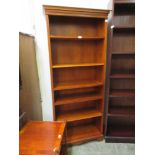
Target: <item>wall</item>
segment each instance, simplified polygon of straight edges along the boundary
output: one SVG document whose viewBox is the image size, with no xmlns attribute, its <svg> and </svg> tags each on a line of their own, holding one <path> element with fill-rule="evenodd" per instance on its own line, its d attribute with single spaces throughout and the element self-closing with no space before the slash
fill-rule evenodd
<svg viewBox="0 0 155 155">
<path fill-rule="evenodd" d="M 18 2 L 20 2 L 19 6 L 20 4 L 19 10 L 20 8 L 20 16 L 19 14 L 20 19 L 18 20 L 20 20 L 19 25 L 19 31 L 25 33 L 33 35 L 35 35 L 34 22 L 33 6 L 33 1 L 31 0 L 23 0 Z"/>
<path fill-rule="evenodd" d="M 52 100 L 51 96 L 50 77 L 50 72 L 48 52 L 47 35 L 45 18 L 44 11 L 42 5 L 52 5 L 61 6 L 80 7 L 88 8 L 103 9 L 107 9 L 107 8 L 109 1 L 109 0 L 63 0 L 33 0 L 33 4 L 32 3 L 31 7 L 33 6 L 33 11 L 34 23 L 35 33 L 36 49 L 37 61 L 39 76 L 41 93 L 42 101 L 42 106 L 43 120 L 53 120 L 52 113 Z M 31 23 L 32 25 L 34 24 L 32 23 Z"/>
</svg>

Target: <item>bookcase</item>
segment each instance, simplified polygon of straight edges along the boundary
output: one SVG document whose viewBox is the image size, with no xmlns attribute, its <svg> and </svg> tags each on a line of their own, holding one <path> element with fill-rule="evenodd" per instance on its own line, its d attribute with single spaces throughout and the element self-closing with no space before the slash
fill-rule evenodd
<svg viewBox="0 0 155 155">
<path fill-rule="evenodd" d="M 53 6 L 44 6 L 46 17 L 48 37 L 49 55 L 50 66 L 51 80 L 51 93 L 53 100 L 53 116 L 54 120 L 59 121 L 67 121 L 67 144 L 76 144 L 95 139 L 103 139 L 103 124 L 104 120 L 103 116 L 104 108 L 104 89 L 106 70 L 106 57 L 107 35 L 107 18 L 109 11 L 107 10 L 86 9 L 82 8 L 63 7 Z"/>
<path fill-rule="evenodd" d="M 105 138 L 106 142 L 134 142 L 135 138 L 135 80 L 135 2 L 132 0 L 113 0 L 113 7 L 112 12 L 110 16 L 108 30 L 108 69 L 107 73 L 106 100 L 106 109 L 105 130 Z"/>
</svg>

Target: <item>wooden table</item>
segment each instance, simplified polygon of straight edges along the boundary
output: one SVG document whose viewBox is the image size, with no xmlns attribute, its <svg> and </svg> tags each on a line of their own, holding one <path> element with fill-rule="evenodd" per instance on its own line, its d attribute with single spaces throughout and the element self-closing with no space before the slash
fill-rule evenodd
<svg viewBox="0 0 155 155">
<path fill-rule="evenodd" d="M 22 155 L 62 155 L 66 155 L 66 141 L 65 128 L 66 124 L 63 122 L 49 122 L 33 121 L 29 121 L 25 126 L 20 132 L 19 145 L 19 154 Z"/>
</svg>

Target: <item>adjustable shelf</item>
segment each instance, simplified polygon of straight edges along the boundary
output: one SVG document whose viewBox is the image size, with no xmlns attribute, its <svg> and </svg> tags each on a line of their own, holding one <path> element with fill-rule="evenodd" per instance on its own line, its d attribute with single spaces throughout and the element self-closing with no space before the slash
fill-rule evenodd
<svg viewBox="0 0 155 155">
<path fill-rule="evenodd" d="M 135 105 L 135 0 L 113 0 L 113 7 L 111 15 L 109 21 L 109 32 L 108 41 L 109 39 L 108 47 L 109 45 L 108 52 L 108 64 L 109 64 L 108 68 L 107 79 L 106 92 L 107 96 L 105 100 L 106 102 L 106 112 L 105 117 L 106 115 L 105 130 L 105 142 L 123 142 L 133 143 L 135 134 Z"/>
<path fill-rule="evenodd" d="M 135 95 L 135 91 L 133 90 L 111 90 L 111 94 L 110 92 L 109 97 L 134 97 Z"/>
<path fill-rule="evenodd" d="M 68 122 L 72 122 L 74 121 L 86 119 L 100 117 L 102 116 L 102 113 L 97 110 L 93 109 L 87 109 L 83 110 L 69 111 L 63 113 L 57 114 L 57 119 L 55 120 L 60 121 L 64 121 L 64 120 Z"/>
<path fill-rule="evenodd" d="M 117 30 L 131 31 L 135 30 L 135 26 L 131 25 L 132 26 L 128 25 L 123 26 L 119 25 L 114 25 L 114 29 Z"/>
<path fill-rule="evenodd" d="M 127 51 L 125 52 L 116 52 L 110 53 L 113 55 L 135 55 L 135 52 L 133 51 Z"/>
<path fill-rule="evenodd" d="M 56 40 L 102 40 L 105 38 L 103 37 L 87 37 L 83 36 L 85 37 L 81 36 L 54 36 L 53 35 L 49 36 L 51 39 Z"/>
<path fill-rule="evenodd" d="M 55 84 L 55 85 L 53 89 L 54 91 L 57 90 L 63 90 L 70 89 L 83 88 L 87 88 L 97 86 L 101 86 L 104 84 L 102 82 L 91 80 L 92 81 L 89 80 L 87 81 L 77 82 L 69 83 L 65 82 L 67 83 L 63 83 Z"/>
<path fill-rule="evenodd" d="M 120 74 L 112 74 L 111 73 L 110 78 L 135 78 L 135 74 L 128 74 L 122 73 Z"/>
<path fill-rule="evenodd" d="M 103 124 L 104 120 L 103 116 L 104 108 L 104 86 L 105 82 L 106 62 L 106 55 L 107 33 L 107 19 L 109 11 L 107 10 L 86 9 L 82 8 L 59 7 L 53 6 L 44 6 L 46 17 L 48 37 L 49 55 L 50 67 L 52 96 L 53 112 L 53 116 L 54 120 L 59 121 L 67 121 L 67 143 L 70 144 L 81 143 L 92 140 L 101 140 L 103 137 Z"/>
<path fill-rule="evenodd" d="M 102 95 L 94 94 L 78 94 L 74 95 L 71 95 L 73 96 L 67 95 L 61 96 L 56 99 L 55 104 L 56 105 L 61 105 L 74 103 L 75 105 L 75 103 L 84 102 L 91 101 L 100 100 L 102 99 Z"/>
<path fill-rule="evenodd" d="M 68 68 L 71 67 L 69 68 L 74 67 L 85 67 L 98 66 L 104 66 L 104 64 L 102 63 L 83 63 L 79 64 L 63 64 L 57 65 L 53 65 L 53 68 Z"/>
</svg>

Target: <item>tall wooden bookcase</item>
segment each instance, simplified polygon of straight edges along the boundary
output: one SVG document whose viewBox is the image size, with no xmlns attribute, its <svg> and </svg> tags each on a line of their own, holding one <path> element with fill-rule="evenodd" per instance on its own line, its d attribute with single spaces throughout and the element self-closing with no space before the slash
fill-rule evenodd
<svg viewBox="0 0 155 155">
<path fill-rule="evenodd" d="M 72 144 L 79 143 L 95 139 L 103 139 L 103 124 L 104 120 L 103 116 L 104 108 L 104 89 L 106 66 L 106 56 L 107 34 L 107 18 L 109 11 L 107 10 L 86 9 L 78 8 L 64 7 L 48 6 L 44 6 L 46 16 L 48 36 L 49 54 L 50 61 L 51 81 L 51 87 L 52 91 L 51 94 L 53 98 L 53 114 L 54 120 L 59 121 L 67 121 L 67 143 Z"/>
<path fill-rule="evenodd" d="M 132 0 L 113 0 L 113 10 L 111 16 L 109 20 L 108 37 L 108 65 L 109 63 L 107 74 L 106 108 L 105 136 L 106 142 L 134 142 L 135 132 L 135 2 Z"/>
</svg>

